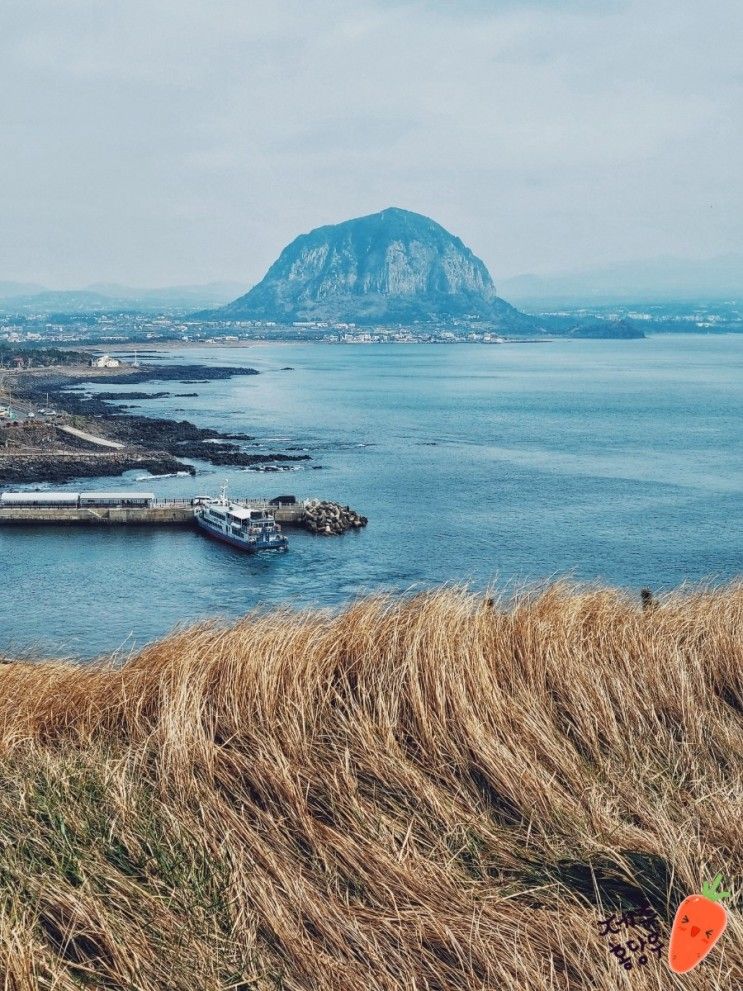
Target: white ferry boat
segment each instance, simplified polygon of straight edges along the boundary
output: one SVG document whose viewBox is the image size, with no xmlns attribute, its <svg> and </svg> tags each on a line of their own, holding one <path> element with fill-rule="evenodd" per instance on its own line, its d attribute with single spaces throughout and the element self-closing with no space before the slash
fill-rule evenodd
<svg viewBox="0 0 743 991">
<path fill-rule="evenodd" d="M 267 509 L 245 507 L 228 500 L 224 485 L 219 498 L 207 500 L 197 506 L 194 516 L 196 524 L 205 532 L 213 537 L 250 553 L 266 550 L 288 550 L 288 540 L 281 532 L 281 527 L 276 523 L 273 515 Z"/>
</svg>

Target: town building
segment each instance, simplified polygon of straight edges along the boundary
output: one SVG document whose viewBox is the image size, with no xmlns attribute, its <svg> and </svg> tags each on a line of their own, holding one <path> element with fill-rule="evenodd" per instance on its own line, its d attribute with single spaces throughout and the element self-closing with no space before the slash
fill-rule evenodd
<svg viewBox="0 0 743 991">
<path fill-rule="evenodd" d="M 90 360 L 90 367 L 97 368 L 117 368 L 121 367 L 123 363 L 118 359 L 106 354 L 96 357 Z"/>
</svg>

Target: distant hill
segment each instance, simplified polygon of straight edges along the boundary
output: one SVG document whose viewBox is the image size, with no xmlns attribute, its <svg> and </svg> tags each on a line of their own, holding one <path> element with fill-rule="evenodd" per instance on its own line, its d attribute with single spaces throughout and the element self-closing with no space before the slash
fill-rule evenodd
<svg viewBox="0 0 743 991">
<path fill-rule="evenodd" d="M 205 284 L 172 286 L 146 289 L 123 286 L 116 284 L 100 284 L 88 286 L 88 290 L 100 293 L 107 297 L 137 303 L 159 306 L 167 305 L 181 307 L 205 305 L 220 305 L 234 298 L 235 294 L 244 291 L 244 283 L 220 281 Z"/>
<path fill-rule="evenodd" d="M 24 313 L 33 312 L 75 313 L 93 313 L 120 310 L 151 312 L 159 312 L 165 310 L 181 310 L 185 312 L 198 307 L 219 306 L 231 299 L 244 286 L 231 282 L 218 282 L 202 285 L 155 288 L 136 288 L 113 284 L 96 284 L 83 289 L 53 290 L 38 286 L 13 283 L 0 283 L 0 311 Z"/>
<path fill-rule="evenodd" d="M 33 283 L 25 283 L 6 281 L 0 281 L 0 300 L 22 296 L 37 294 L 46 291 L 43 286 Z"/>
<path fill-rule="evenodd" d="M 379 213 L 319 228 L 298 237 L 282 251 L 261 282 L 248 292 L 214 314 L 222 319 L 259 319 L 285 323 L 316 320 L 365 324 L 436 322 L 469 317 L 482 320 L 509 331 L 534 331 L 535 321 L 499 298 L 487 266 L 460 240 L 428 217 L 391 207 Z"/>
<path fill-rule="evenodd" d="M 99 293 L 83 289 L 79 290 L 48 290 L 0 299 L 0 310 L 11 313 L 95 313 L 117 308 L 125 308 L 123 301 L 111 299 Z"/>
<path fill-rule="evenodd" d="M 626 262 L 594 269 L 543 275 L 526 274 L 502 280 L 501 289 L 517 303 L 536 307 L 570 303 L 597 304 L 619 302 L 674 302 L 700 300 L 743 299 L 743 255 L 731 254 L 710 259 L 684 259 L 668 257 Z"/>
</svg>

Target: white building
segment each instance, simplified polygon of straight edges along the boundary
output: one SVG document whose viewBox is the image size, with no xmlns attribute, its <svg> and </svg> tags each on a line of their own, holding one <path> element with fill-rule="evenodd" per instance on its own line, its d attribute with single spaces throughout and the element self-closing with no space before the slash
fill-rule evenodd
<svg viewBox="0 0 743 991">
<path fill-rule="evenodd" d="M 101 356 L 93 358 L 90 362 L 90 366 L 94 368 L 116 368 L 121 367 L 123 363 L 118 359 L 105 354 Z"/>
</svg>

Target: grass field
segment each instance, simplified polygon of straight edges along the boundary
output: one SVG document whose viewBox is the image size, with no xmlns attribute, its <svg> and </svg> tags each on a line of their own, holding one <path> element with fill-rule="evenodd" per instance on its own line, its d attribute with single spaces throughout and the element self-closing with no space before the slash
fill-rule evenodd
<svg viewBox="0 0 743 991">
<path fill-rule="evenodd" d="M 733 989 L 743 989 L 743 925 L 740 914 L 743 859 L 743 586 L 675 593 L 647 611 L 615 591 L 554 586 L 507 606 L 450 590 L 416 598 L 363 601 L 339 615 L 279 612 L 247 618 L 235 626 L 202 625 L 170 636 L 122 664 L 8 663 L 0 667 L 0 990 L 91 988 L 182 991 L 442 989 Z M 732 893 L 729 929 L 703 965 L 677 978 L 666 965 L 669 925 L 679 901 L 721 870 Z M 598 921 L 645 898 L 658 910 L 665 952 L 625 972 L 598 931 Z"/>
</svg>

